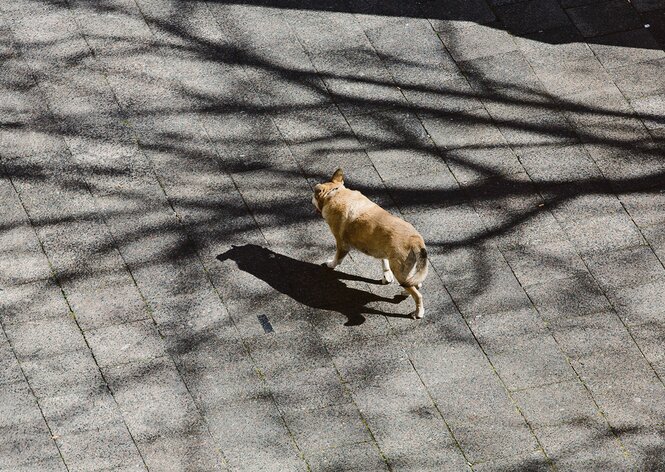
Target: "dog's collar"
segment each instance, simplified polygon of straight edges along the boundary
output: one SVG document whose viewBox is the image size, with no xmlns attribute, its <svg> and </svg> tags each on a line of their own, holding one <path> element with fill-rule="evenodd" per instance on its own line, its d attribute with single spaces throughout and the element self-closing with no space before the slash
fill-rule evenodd
<svg viewBox="0 0 665 472">
<path fill-rule="evenodd" d="M 332 196 L 339 189 L 345 187 L 343 186 L 345 185 L 341 184 L 331 189 L 319 198 L 317 198 L 317 202 L 319 203 L 319 207 L 317 207 L 318 212 L 322 214 L 323 214 L 323 210 L 325 205 L 327 202 L 328 197 Z"/>
<path fill-rule="evenodd" d="M 326 193 L 326 196 L 330 196 L 335 192 L 344 186 L 342 185 L 344 184 L 340 184 L 340 185 L 330 190 Z"/>
</svg>

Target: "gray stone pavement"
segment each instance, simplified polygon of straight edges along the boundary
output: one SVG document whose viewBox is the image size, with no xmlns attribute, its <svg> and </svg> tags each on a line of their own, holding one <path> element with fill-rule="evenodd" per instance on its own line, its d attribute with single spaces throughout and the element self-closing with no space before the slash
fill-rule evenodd
<svg viewBox="0 0 665 472">
<path fill-rule="evenodd" d="M 0 471 L 156 471 L 265 470 L 358 471 L 665 470 L 665 447 L 665 4 L 664 0 L 536 0 L 360 1 L 4 0 L 0 10 Z M 412 306 L 394 297 L 399 287 L 379 285 L 380 264 L 355 253 L 334 273 L 317 266 L 334 250 L 332 237 L 309 203 L 312 184 L 327 178 L 338 165 L 346 169 L 347 183 L 414 224 L 428 242 L 432 269 L 424 287 L 427 315 L 421 322 L 403 318 Z"/>
</svg>

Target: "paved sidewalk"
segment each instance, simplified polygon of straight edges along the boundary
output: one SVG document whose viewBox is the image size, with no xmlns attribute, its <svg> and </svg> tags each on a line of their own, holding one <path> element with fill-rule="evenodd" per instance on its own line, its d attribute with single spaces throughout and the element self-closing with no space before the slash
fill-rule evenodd
<svg viewBox="0 0 665 472">
<path fill-rule="evenodd" d="M 0 471 L 342 471 L 665 470 L 665 0 L 485 0 L 332 2 L 261 0 L 5 0 L 0 5 Z M 344 167 L 348 183 L 421 230 L 431 255 L 431 271 L 423 289 L 427 311 L 424 321 L 405 319 L 413 304 L 395 297 L 400 287 L 380 285 L 380 263 L 354 252 L 335 273 L 318 266 L 333 252 L 333 238 L 310 204 L 312 184 L 327 179 L 336 167 Z"/>
</svg>

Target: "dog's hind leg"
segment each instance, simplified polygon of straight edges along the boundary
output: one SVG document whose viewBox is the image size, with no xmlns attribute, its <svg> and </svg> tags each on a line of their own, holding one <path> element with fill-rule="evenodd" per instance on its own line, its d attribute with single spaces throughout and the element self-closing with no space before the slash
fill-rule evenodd
<svg viewBox="0 0 665 472">
<path fill-rule="evenodd" d="M 407 288 L 403 288 L 400 294 L 400 295 L 405 297 L 411 295 Z M 418 284 L 416 286 L 417 289 L 421 289 L 422 285 L 422 283 Z"/>
<path fill-rule="evenodd" d="M 390 268 L 388 259 L 382 259 L 383 278 L 382 281 L 383 284 L 389 284 L 393 282 L 394 280 L 394 276 Z"/>
<path fill-rule="evenodd" d="M 407 292 L 412 296 L 416 304 L 416 308 L 414 312 L 411 313 L 411 317 L 415 319 L 420 319 L 424 317 L 424 311 L 423 298 L 419 290 L 415 287 L 412 286 L 408 287 L 404 287 Z"/>
</svg>

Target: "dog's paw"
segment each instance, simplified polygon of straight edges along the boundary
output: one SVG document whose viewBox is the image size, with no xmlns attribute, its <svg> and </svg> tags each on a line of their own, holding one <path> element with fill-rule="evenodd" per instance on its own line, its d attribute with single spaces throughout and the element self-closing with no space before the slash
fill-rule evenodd
<svg viewBox="0 0 665 472">
<path fill-rule="evenodd" d="M 336 261 L 335 263 L 334 259 L 331 259 L 327 261 L 323 264 L 327 267 L 333 269 L 337 266 Z"/>
<path fill-rule="evenodd" d="M 422 319 L 424 316 L 424 310 L 420 311 L 416 310 L 411 313 L 410 312 L 410 317 L 415 320 L 418 319 Z"/>
<path fill-rule="evenodd" d="M 382 282 L 382 284 L 386 285 L 392 283 L 394 280 L 394 275 L 391 273 L 393 272 L 384 272 Z"/>
</svg>

